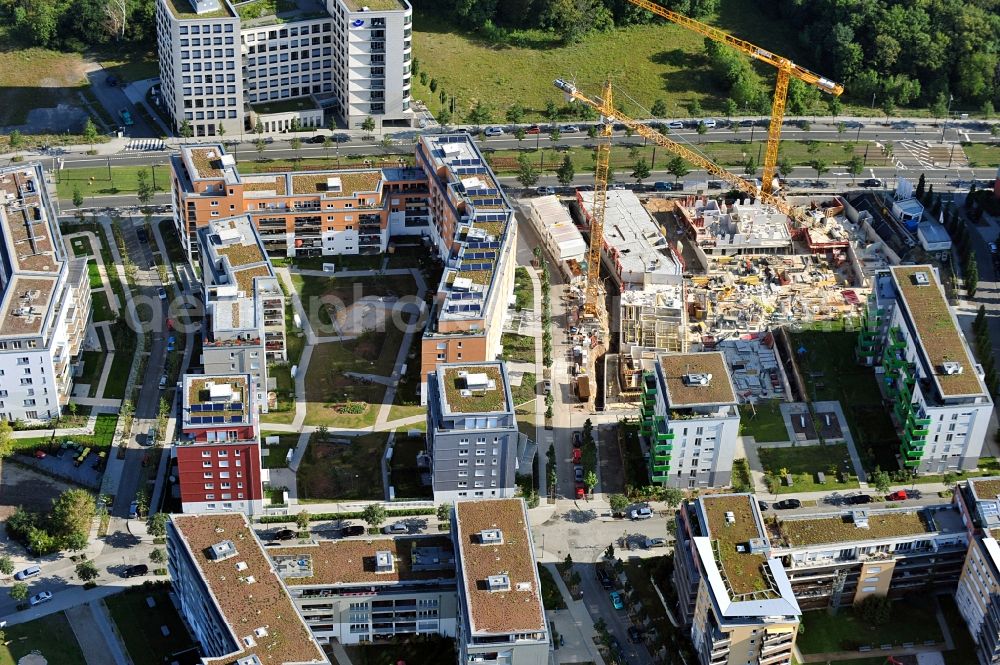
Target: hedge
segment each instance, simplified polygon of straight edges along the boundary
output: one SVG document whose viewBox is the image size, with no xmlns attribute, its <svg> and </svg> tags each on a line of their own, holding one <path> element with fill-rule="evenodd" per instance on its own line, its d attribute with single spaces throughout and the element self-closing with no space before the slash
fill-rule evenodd
<svg viewBox="0 0 1000 665">
<path fill-rule="evenodd" d="M 363 512 L 359 511 L 353 512 L 315 513 L 310 513 L 310 521 L 322 521 L 344 519 L 363 519 Z M 437 511 L 433 508 L 416 508 L 411 509 L 387 510 L 387 518 L 397 517 L 435 515 Z M 293 514 L 285 515 L 263 516 L 259 518 L 259 523 L 263 524 L 282 523 L 289 523 L 296 522 L 298 515 Z"/>
</svg>

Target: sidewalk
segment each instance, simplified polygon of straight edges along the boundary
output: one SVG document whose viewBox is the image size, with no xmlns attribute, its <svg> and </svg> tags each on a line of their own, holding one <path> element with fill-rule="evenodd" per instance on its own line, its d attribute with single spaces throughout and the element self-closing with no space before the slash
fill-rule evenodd
<svg viewBox="0 0 1000 665">
<path fill-rule="evenodd" d="M 583 600 L 574 600 L 562 579 L 555 564 L 551 563 L 543 563 L 545 567 L 551 574 L 567 606 L 566 612 L 570 615 L 571 621 L 562 620 L 561 612 L 547 612 L 546 616 L 557 621 L 557 630 L 567 637 L 564 646 L 560 648 L 559 652 L 579 650 L 587 654 L 587 660 L 603 665 L 604 661 L 594 642 L 596 636 L 593 621 Z M 564 660 L 565 653 L 559 653 L 559 662 L 585 662 L 582 660 Z"/>
</svg>

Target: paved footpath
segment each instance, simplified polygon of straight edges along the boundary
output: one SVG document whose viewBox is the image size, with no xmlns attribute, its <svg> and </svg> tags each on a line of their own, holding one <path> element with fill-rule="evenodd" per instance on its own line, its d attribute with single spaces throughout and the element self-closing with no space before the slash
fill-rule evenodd
<svg viewBox="0 0 1000 665">
<path fill-rule="evenodd" d="M 574 600 L 571 595 L 554 563 L 544 563 L 555 582 L 567 606 L 568 617 L 562 612 L 547 612 L 547 616 L 555 620 L 558 632 L 566 637 L 565 644 L 559 649 L 558 657 L 559 663 L 591 662 L 603 665 L 604 661 L 594 642 L 596 634 L 592 618 L 583 600 Z"/>
<path fill-rule="evenodd" d="M 66 609 L 65 613 L 80 646 L 88 665 L 133 665 L 114 632 L 100 600 L 94 600 L 88 603 L 80 604 Z"/>
</svg>

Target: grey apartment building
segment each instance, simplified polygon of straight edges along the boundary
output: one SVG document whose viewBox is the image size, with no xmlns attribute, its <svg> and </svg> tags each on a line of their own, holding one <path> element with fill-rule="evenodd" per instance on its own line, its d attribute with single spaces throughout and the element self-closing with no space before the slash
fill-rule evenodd
<svg viewBox="0 0 1000 665">
<path fill-rule="evenodd" d="M 479 363 L 457 363 L 440 365 L 428 378 L 427 440 L 432 469 L 434 500 L 439 503 L 469 498 L 503 498 L 515 496 L 515 474 L 522 464 L 530 464 L 530 456 L 524 461 L 518 459 L 532 454 L 517 427 L 506 367 L 503 362 Z"/>
<path fill-rule="evenodd" d="M 186 120 L 194 137 L 207 136 L 238 135 L 259 125 L 267 132 L 288 130 L 296 123 L 303 127 L 326 126 L 325 112 L 331 112 L 350 128 L 358 128 L 369 115 L 381 126 L 409 127 L 412 123 L 410 88 L 412 10 L 407 0 L 283 0 L 274 15 L 259 1 L 233 3 L 227 0 L 157 0 L 157 44 L 164 103 L 178 132 Z"/>
</svg>

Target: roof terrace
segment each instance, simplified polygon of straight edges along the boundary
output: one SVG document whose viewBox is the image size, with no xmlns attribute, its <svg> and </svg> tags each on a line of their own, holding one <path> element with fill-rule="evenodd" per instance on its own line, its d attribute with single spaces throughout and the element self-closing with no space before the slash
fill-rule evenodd
<svg viewBox="0 0 1000 665">
<path fill-rule="evenodd" d="M 766 564 L 769 547 L 766 534 L 755 513 L 755 497 L 749 494 L 733 494 L 729 495 L 710 495 L 700 499 L 708 527 L 707 537 L 711 538 L 717 564 L 722 577 L 735 600 L 753 599 L 771 599 L 780 597 Z"/>
</svg>

